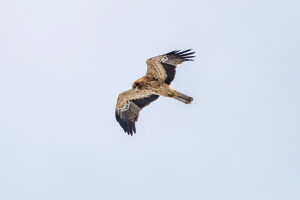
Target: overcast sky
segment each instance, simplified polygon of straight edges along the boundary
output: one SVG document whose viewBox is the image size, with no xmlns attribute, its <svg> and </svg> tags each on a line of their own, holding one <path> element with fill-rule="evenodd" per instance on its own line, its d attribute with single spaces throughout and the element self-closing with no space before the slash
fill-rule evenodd
<svg viewBox="0 0 300 200">
<path fill-rule="evenodd" d="M 300 200 L 300 194 L 300 124 L 300 91 L 300 59 L 300 3 L 295 0 L 240 0 L 211 0 L 207 1 L 197 0 L 105 1 L 97 0 L 53 0 L 49 1 L 29 0 L 0 0 L 0 200 L 65 200 L 69 199 L 108 200 L 174 200 Z M 194 61 L 179 66 L 172 87 L 194 98 L 194 103 L 187 105 L 173 99 L 161 98 L 142 111 L 137 126 L 137 134 L 131 137 L 125 134 L 115 119 L 114 110 L 118 94 L 130 88 L 132 83 L 146 72 L 146 59 L 177 49 L 184 50 L 192 47 L 197 56 Z"/>
</svg>

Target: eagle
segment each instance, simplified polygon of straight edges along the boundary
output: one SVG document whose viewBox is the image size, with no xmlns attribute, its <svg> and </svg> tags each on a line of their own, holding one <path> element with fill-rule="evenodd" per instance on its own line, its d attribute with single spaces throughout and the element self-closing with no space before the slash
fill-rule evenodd
<svg viewBox="0 0 300 200">
<path fill-rule="evenodd" d="M 115 114 L 116 119 L 125 132 L 132 136 L 132 135 L 136 133 L 136 128 L 135 124 L 137 121 L 141 110 L 152 102 L 156 100 L 161 96 L 173 98 L 189 105 L 193 100 L 193 98 L 189 96 L 179 92 L 169 86 L 174 79 L 176 72 L 177 65 L 182 63 L 186 61 L 193 61 L 192 58 L 194 58 L 193 54 L 196 53 L 191 51 L 193 49 L 189 49 L 184 51 L 176 50 L 172 51 L 168 53 L 150 58 L 146 61 L 147 67 L 147 71 L 145 75 L 137 80 L 132 84 L 132 89 L 119 94 L 116 105 Z"/>
</svg>

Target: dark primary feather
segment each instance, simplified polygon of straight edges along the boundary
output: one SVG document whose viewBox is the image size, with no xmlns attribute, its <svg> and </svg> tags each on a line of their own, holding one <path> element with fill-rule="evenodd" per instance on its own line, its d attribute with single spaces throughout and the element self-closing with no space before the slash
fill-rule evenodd
<svg viewBox="0 0 300 200">
<path fill-rule="evenodd" d="M 139 113 L 144 107 L 148 105 L 152 102 L 156 100 L 159 96 L 157 95 L 149 95 L 151 96 L 145 98 L 139 99 L 134 99 L 128 102 L 129 105 L 127 110 L 121 111 L 123 110 L 116 110 L 115 115 L 116 119 L 119 123 L 125 132 L 129 134 L 130 135 L 134 135 L 132 134 L 137 132 L 136 131 L 135 123 L 138 119 Z"/>
<path fill-rule="evenodd" d="M 115 113 L 116 119 L 119 123 L 125 132 L 129 134 L 130 135 L 131 135 L 136 132 L 135 123 L 135 121 L 133 120 L 127 120 L 123 119 L 124 117 L 128 115 L 128 113 L 123 115 L 123 117 L 122 117 L 121 117 L 119 112 L 117 110 Z"/>
<path fill-rule="evenodd" d="M 166 54 L 168 58 L 168 59 L 172 60 L 170 59 L 176 59 L 180 60 L 179 62 L 189 61 L 193 61 L 193 60 L 189 58 L 193 58 L 196 56 L 190 56 L 196 52 L 189 52 L 193 49 L 189 49 L 184 51 L 177 50 L 170 52 Z"/>
<path fill-rule="evenodd" d="M 193 58 L 196 56 L 191 55 L 195 53 L 196 52 L 191 52 L 192 49 L 189 49 L 184 51 L 176 50 L 172 51 L 164 55 L 165 56 L 169 59 L 161 63 L 166 72 L 167 76 L 165 83 L 169 84 L 174 80 L 176 72 L 176 66 L 181 63 L 187 61 L 194 61 L 190 58 Z"/>
</svg>

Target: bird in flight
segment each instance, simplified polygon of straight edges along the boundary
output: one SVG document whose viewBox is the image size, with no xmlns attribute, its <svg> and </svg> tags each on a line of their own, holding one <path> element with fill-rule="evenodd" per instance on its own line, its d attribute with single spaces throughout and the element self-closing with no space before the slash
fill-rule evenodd
<svg viewBox="0 0 300 200">
<path fill-rule="evenodd" d="M 181 93 L 170 87 L 171 82 L 173 81 L 176 73 L 176 69 L 177 65 L 182 63 L 186 61 L 192 61 L 193 55 L 196 52 L 191 52 L 191 49 L 183 51 L 177 50 L 151 58 L 146 61 L 147 65 L 147 71 L 145 75 L 134 82 L 131 89 L 120 94 L 118 98 L 115 111 L 115 115 L 116 119 L 119 123 L 125 132 L 129 135 L 133 135 L 136 131 L 135 123 L 137 122 L 139 116 L 139 112 L 146 106 L 157 99 L 161 96 L 172 98 L 176 99 L 189 105 L 193 100 L 193 98 Z"/>
</svg>

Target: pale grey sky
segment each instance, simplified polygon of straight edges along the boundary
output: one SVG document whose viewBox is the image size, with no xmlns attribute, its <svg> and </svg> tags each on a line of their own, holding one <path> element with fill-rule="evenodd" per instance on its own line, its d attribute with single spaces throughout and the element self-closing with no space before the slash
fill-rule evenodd
<svg viewBox="0 0 300 200">
<path fill-rule="evenodd" d="M 49 1 L 27 0 L 0 0 L 0 199 L 11 200 L 64 200 L 68 199 L 143 200 L 187 199 L 192 200 L 300 200 L 300 131 L 299 118 L 300 26 L 300 3 L 294 0 L 204 1 L 195 0 L 175 1 L 137 1 L 55 0 Z M 130 88 L 132 83 L 146 72 L 146 59 L 176 49 L 184 50 L 192 47 L 196 53 L 195 61 L 180 65 L 172 87 L 195 98 L 190 106 L 171 99 L 161 98 L 142 111 L 137 127 L 137 134 L 132 137 L 125 134 L 114 118 L 114 112 L 117 94 Z"/>
</svg>

